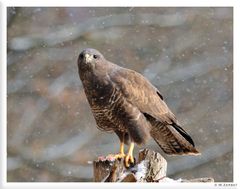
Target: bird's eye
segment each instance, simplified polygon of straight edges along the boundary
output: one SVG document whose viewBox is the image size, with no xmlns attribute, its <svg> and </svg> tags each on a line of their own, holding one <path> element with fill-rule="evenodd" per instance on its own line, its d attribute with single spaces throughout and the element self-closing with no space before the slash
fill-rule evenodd
<svg viewBox="0 0 240 189">
<path fill-rule="evenodd" d="M 80 58 L 83 59 L 84 57 L 84 55 L 82 54 L 80 54 Z"/>
<path fill-rule="evenodd" d="M 93 58 L 96 59 L 100 56 L 97 55 L 93 55 Z"/>
</svg>

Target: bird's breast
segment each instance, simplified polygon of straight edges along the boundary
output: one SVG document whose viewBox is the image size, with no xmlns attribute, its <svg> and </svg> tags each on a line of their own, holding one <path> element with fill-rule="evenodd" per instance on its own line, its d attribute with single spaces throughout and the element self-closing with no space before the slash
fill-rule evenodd
<svg viewBox="0 0 240 189">
<path fill-rule="evenodd" d="M 113 87 L 112 86 L 107 79 L 99 79 L 95 78 L 93 79 L 89 79 L 84 81 L 83 84 L 86 95 L 90 104 L 90 105 L 105 106 L 107 105 L 107 103 L 109 100 L 113 91 Z"/>
</svg>

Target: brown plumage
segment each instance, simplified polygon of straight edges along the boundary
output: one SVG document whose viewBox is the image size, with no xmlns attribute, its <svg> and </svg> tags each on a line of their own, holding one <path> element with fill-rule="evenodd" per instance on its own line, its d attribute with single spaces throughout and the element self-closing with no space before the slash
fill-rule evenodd
<svg viewBox="0 0 240 189">
<path fill-rule="evenodd" d="M 194 143 L 188 133 L 181 128 L 175 116 L 167 106 L 160 92 L 145 78 L 140 74 L 132 70 L 121 67 L 106 60 L 101 53 L 93 49 L 85 49 L 79 54 L 78 63 L 79 75 L 82 82 L 89 103 L 97 123 L 98 128 L 104 131 L 114 131 L 118 136 L 121 142 L 128 144 L 130 142 L 140 144 L 146 143 L 149 138 L 152 137 L 162 149 L 165 153 L 174 155 L 175 154 L 197 154 L 199 153 L 194 146 Z M 133 143 L 131 149 L 128 154 L 126 160 L 126 165 L 128 165 L 129 157 L 130 155 L 130 162 L 133 160 L 132 155 Z M 125 156 L 122 149 L 121 152 L 123 158 Z"/>
</svg>

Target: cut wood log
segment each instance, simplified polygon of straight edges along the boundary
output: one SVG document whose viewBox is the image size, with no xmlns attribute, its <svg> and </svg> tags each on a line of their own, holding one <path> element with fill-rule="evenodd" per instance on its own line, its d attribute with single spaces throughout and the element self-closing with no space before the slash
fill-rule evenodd
<svg viewBox="0 0 240 189">
<path fill-rule="evenodd" d="M 147 165 L 147 169 L 145 177 L 145 180 L 148 182 L 157 182 L 161 179 L 165 177 L 166 177 L 167 166 L 167 162 L 161 155 L 161 154 L 148 149 L 145 149 L 139 152 L 139 158 L 138 162 L 146 161 Z"/>
<path fill-rule="evenodd" d="M 125 168 L 123 162 L 123 160 L 112 159 L 104 158 L 105 159 L 100 159 L 96 161 L 95 160 L 93 164 L 94 168 L 94 181 L 97 182 L 116 182 L 117 180 L 123 172 L 123 171 Z"/>
<path fill-rule="evenodd" d="M 100 158 L 93 163 L 94 175 L 94 181 L 97 182 L 214 182 L 214 178 L 207 178 L 185 179 L 181 179 L 175 180 L 167 177 L 167 161 L 162 157 L 160 153 L 148 149 L 144 149 L 139 152 L 138 160 L 134 166 L 127 168 L 124 165 L 124 161 L 122 158 L 121 160 L 110 158 Z"/>
</svg>

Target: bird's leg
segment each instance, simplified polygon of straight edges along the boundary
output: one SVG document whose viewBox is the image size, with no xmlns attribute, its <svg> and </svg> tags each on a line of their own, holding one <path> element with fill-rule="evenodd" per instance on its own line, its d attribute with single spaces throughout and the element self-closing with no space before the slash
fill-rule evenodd
<svg viewBox="0 0 240 189">
<path fill-rule="evenodd" d="M 121 141 L 120 146 L 120 153 L 115 155 L 114 157 L 117 159 L 120 159 L 125 157 L 124 148 L 124 143 L 125 142 Z"/>
<path fill-rule="evenodd" d="M 121 159 L 125 157 L 126 156 L 124 152 L 124 134 L 120 133 L 122 134 L 118 133 L 119 134 L 120 142 L 120 152 L 117 154 L 110 154 L 106 157 L 109 158 L 107 157 L 112 157 L 116 159 Z"/>
<path fill-rule="evenodd" d="M 131 142 L 127 155 L 125 157 L 125 165 L 126 167 L 130 167 L 130 164 L 134 163 L 133 151 L 134 147 L 134 142 Z"/>
</svg>

